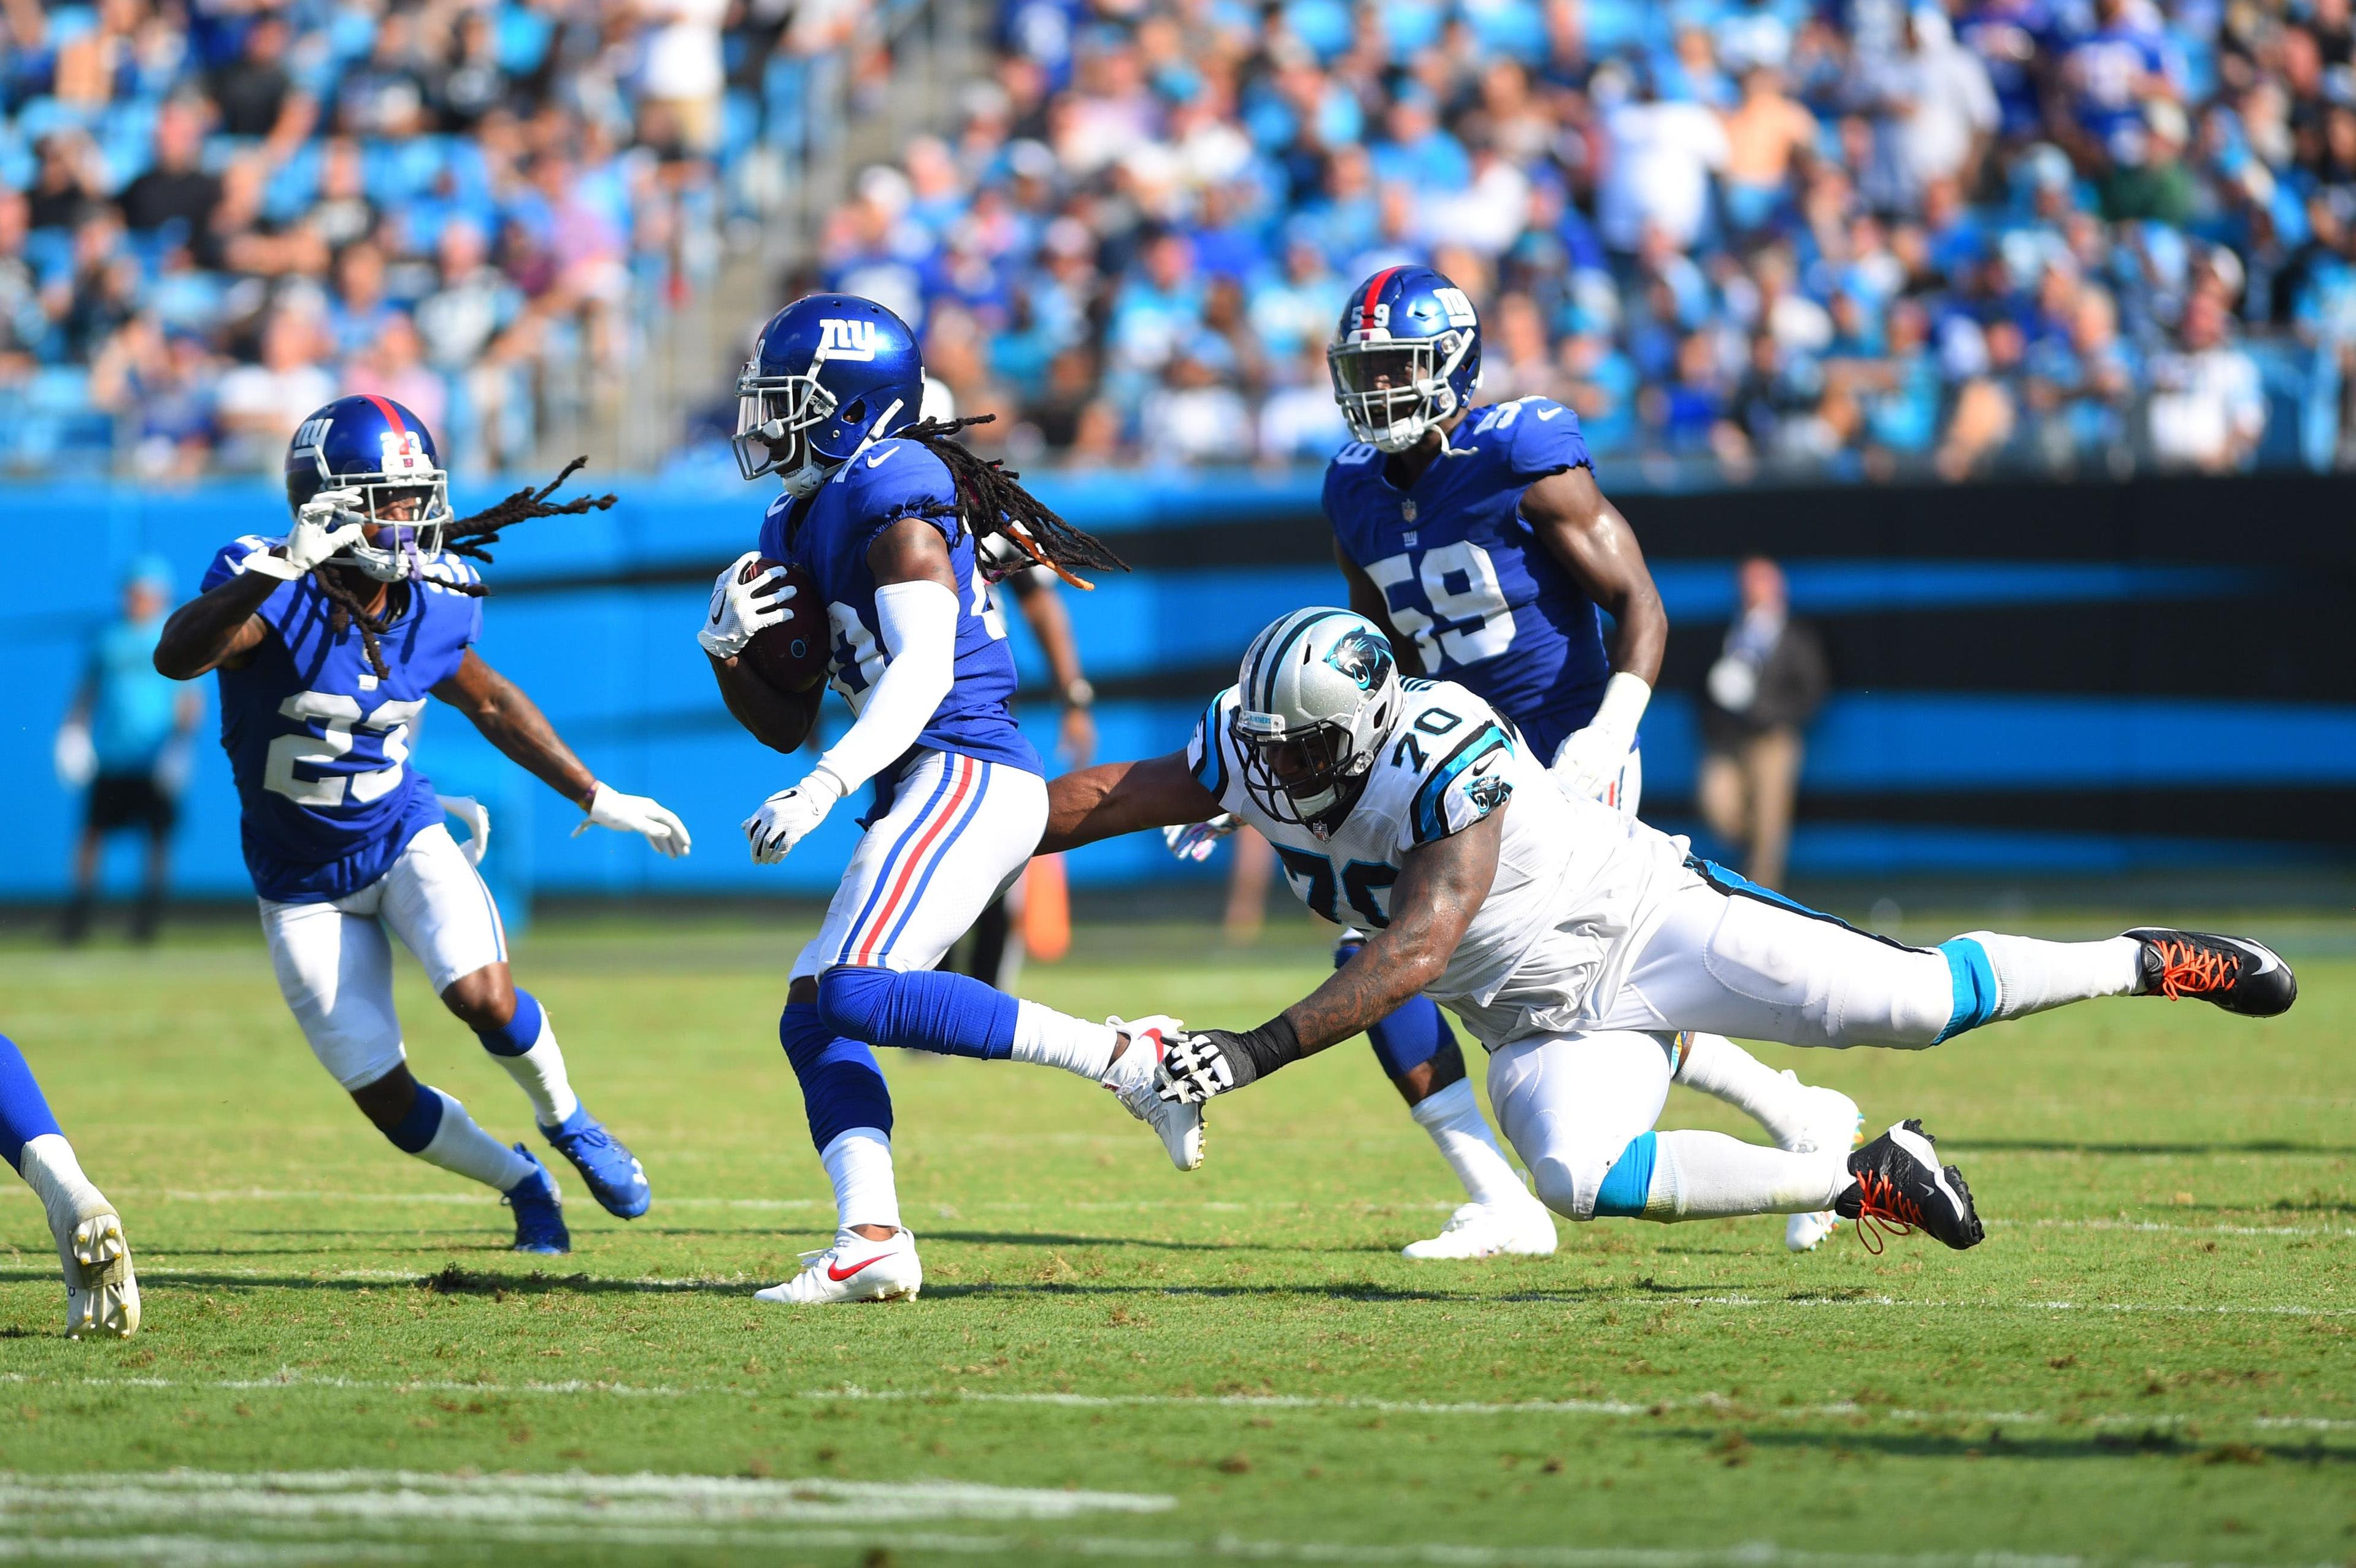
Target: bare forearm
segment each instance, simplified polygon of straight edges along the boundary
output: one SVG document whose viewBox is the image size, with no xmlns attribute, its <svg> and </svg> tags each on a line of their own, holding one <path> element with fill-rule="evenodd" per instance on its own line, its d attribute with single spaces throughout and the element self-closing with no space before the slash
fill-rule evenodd
<svg viewBox="0 0 2356 1568">
<path fill-rule="evenodd" d="M 477 729 L 496 748 L 566 798 L 586 808 L 597 784 L 594 775 L 561 738 L 536 705 L 519 689 L 501 680 L 502 690 L 468 715 Z"/>
<path fill-rule="evenodd" d="M 152 658 L 156 671 L 175 680 L 198 678 L 252 645 L 249 628 L 257 611 L 279 584 L 279 580 L 253 572 L 230 578 L 180 607 L 167 619 Z"/>
<path fill-rule="evenodd" d="M 723 703 L 736 721 L 761 743 L 782 753 L 791 754 L 801 747 L 813 729 L 824 688 L 819 686 L 800 698 L 782 694 L 747 674 L 737 658 L 710 660 Z"/>
<path fill-rule="evenodd" d="M 1610 650 L 1613 672 L 1633 675 L 1656 687 L 1668 637 L 1668 621 L 1658 593 L 1648 574 L 1623 594 L 1619 604 L 1602 606 L 1615 618 L 1615 631 Z"/>
<path fill-rule="evenodd" d="M 1344 966 L 1283 1015 L 1298 1035 L 1301 1055 L 1312 1054 L 1359 1033 L 1393 1013 L 1444 971 L 1450 950 L 1437 944 L 1430 929 L 1395 926 L 1375 934 Z"/>
<path fill-rule="evenodd" d="M 1203 821 L 1220 813 L 1220 802 L 1194 778 L 1183 752 L 1151 759 L 1101 764 L 1067 773 L 1049 782 L 1047 827 L 1035 854 L 1055 853 L 1125 833 Z"/>
</svg>

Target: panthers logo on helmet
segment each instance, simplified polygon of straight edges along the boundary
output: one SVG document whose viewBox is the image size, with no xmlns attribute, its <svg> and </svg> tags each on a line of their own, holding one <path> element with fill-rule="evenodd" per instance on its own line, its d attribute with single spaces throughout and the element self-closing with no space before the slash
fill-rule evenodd
<svg viewBox="0 0 2356 1568">
<path fill-rule="evenodd" d="M 1387 642 L 1376 635 L 1358 630 L 1348 635 L 1337 642 L 1325 657 L 1328 664 L 1354 680 L 1362 691 L 1376 692 L 1388 680 L 1394 665 L 1394 656 Z"/>
</svg>

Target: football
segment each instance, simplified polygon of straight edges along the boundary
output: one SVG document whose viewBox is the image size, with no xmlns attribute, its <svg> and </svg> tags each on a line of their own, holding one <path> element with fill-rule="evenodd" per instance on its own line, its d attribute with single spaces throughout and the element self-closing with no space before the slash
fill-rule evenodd
<svg viewBox="0 0 2356 1568">
<path fill-rule="evenodd" d="M 755 634 L 741 656 L 744 666 L 766 684 L 785 692 L 805 693 L 825 677 L 828 662 L 828 622 L 816 581 L 805 570 L 763 557 L 746 565 L 739 580 L 749 583 L 771 569 L 785 566 L 785 583 L 798 590 L 785 606 L 786 619 Z"/>
</svg>

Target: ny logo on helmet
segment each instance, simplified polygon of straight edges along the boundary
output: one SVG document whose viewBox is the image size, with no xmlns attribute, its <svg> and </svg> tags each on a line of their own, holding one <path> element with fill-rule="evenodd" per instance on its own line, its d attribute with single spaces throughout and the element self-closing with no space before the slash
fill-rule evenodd
<svg viewBox="0 0 2356 1568">
<path fill-rule="evenodd" d="M 879 338 L 877 322 L 864 318 L 821 318 L 821 339 L 814 357 L 815 361 L 836 360 L 873 361 L 876 357 Z"/>
<path fill-rule="evenodd" d="M 1353 632 L 1339 640 L 1326 656 L 1326 663 L 1353 679 L 1363 691 L 1374 692 L 1387 683 L 1393 667 L 1394 656 L 1387 643 L 1377 635 L 1364 631 Z"/>
<path fill-rule="evenodd" d="M 412 431 L 385 431 L 379 433 L 383 455 L 381 472 L 388 474 L 407 473 L 428 469 L 431 465 L 425 455 L 420 432 Z"/>
</svg>

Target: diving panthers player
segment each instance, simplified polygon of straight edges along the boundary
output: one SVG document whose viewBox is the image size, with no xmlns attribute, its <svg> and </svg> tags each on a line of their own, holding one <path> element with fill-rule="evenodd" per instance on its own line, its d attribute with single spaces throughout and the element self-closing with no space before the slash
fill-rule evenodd
<svg viewBox="0 0 2356 1568">
<path fill-rule="evenodd" d="M 1438 271 L 1408 264 L 1373 273 L 1346 302 L 1327 354 L 1335 397 L 1354 438 L 1329 464 L 1322 498 L 1353 609 L 1387 632 L 1406 675 L 1457 680 L 1506 716 L 1567 792 L 1636 815 L 1643 787 L 1638 727 L 1662 662 L 1669 623 L 1633 529 L 1600 490 L 1576 412 L 1543 396 L 1473 409 L 1482 376 L 1482 328 L 1471 299 Z M 1468 1191 L 1441 1233 L 1404 1248 L 1408 1258 L 1455 1259 L 1554 1251 L 1556 1228 L 1498 1148 L 1472 1095 L 1460 1047 L 1435 1003 L 1417 996 L 1367 1031 L 1377 1060 Z M 1702 1034 L 1679 1051 L 1678 1081 L 1742 1108 L 1787 1149 L 1853 1143 L 1862 1125 L 1853 1101 L 1770 1070 L 1729 1040 Z M 1784 1238 L 1794 1251 L 1813 1249 L 1836 1221 L 1823 1213 L 1791 1216 Z M 1171 835 L 1174 853 L 1200 855 L 1223 822 Z M 1335 965 L 1348 962 L 1365 939 L 1352 928 L 1336 944 Z M 1279 849 L 1290 878 L 1311 874 L 1296 856 Z"/>
<path fill-rule="evenodd" d="M 7 1037 L 0 1034 L 0 1153 L 42 1202 L 60 1261 L 67 1294 L 66 1335 L 76 1339 L 88 1333 L 127 1339 L 139 1328 L 141 1304 L 129 1251 L 116 1210 L 87 1178 L 20 1051 Z"/>
<path fill-rule="evenodd" d="M 1960 1250 L 1983 1234 L 1966 1185 L 1916 1120 L 1899 1123 L 1861 1148 L 1769 1149 L 1707 1131 L 1656 1131 L 1683 1030 L 1706 1030 L 1807 1046 L 1927 1048 L 1983 1024 L 2102 996 L 2199 997 L 2238 1014 L 2274 1016 L 2292 1006 L 2297 985 L 2278 956 L 2247 939 L 2147 928 L 2103 941 L 2062 944 L 1977 931 L 1925 950 L 1861 933 L 1690 855 L 1684 842 L 1556 785 L 1508 722 L 1462 685 L 1399 677 L 1389 641 L 1365 618 L 1340 609 L 1293 612 L 1262 632 L 1243 658 L 1237 684 L 1213 699 L 1184 752 L 1091 768 L 1054 781 L 1042 853 L 1229 810 L 1299 858 L 1294 887 L 1318 913 L 1373 927 L 1365 947 L 1312 995 L 1257 1029 L 1189 1033 L 1168 1044 L 1160 1092 L 1198 1104 L 1356 1034 L 1419 990 L 1448 1005 L 1489 1051 L 1488 1087 L 1501 1124 L 1552 1211 L 1577 1221 L 1614 1215 L 1661 1221 L 1822 1210 L 1930 1233 Z"/>
<path fill-rule="evenodd" d="M 484 589 L 469 560 L 512 522 L 611 505 L 612 496 L 546 502 L 555 486 L 519 492 L 478 516 L 454 522 L 434 440 L 413 412 L 384 398 L 359 394 L 324 405 L 298 426 L 284 464 L 293 529 L 284 537 L 244 536 L 219 550 L 197 596 L 169 618 L 153 658 L 162 674 L 184 680 L 219 672 L 222 738 L 241 802 L 243 848 L 280 988 L 316 1057 L 370 1121 L 402 1151 L 494 1188 L 515 1211 L 516 1251 L 561 1254 L 571 1248 L 556 1181 L 521 1143 L 509 1148 L 482 1130 L 455 1098 L 412 1076 L 393 1005 L 388 926 L 422 963 L 437 995 L 525 1092 L 542 1136 L 572 1162 L 601 1205 L 625 1220 L 645 1213 L 652 1196 L 640 1163 L 580 1104 L 546 1008 L 512 981 L 498 910 L 476 868 L 488 823 L 479 811 L 465 850 L 441 823 L 446 803 L 410 762 L 411 737 L 430 694 L 460 709 L 496 747 L 584 810 L 583 823 L 637 833 L 668 857 L 689 851 L 686 827 L 659 803 L 606 786 L 567 747 L 530 699 L 476 653 Z"/>
<path fill-rule="evenodd" d="M 820 594 L 832 638 L 828 674 L 855 720 L 798 783 L 768 797 L 744 825 L 755 863 L 779 862 L 851 793 L 873 782 L 877 798 L 821 927 L 792 966 L 779 1037 L 802 1089 L 810 1133 L 837 1197 L 837 1233 L 797 1275 L 757 1296 L 795 1306 L 914 1298 L 923 1280 L 914 1237 L 902 1225 L 890 1147 L 893 1110 L 873 1045 L 1058 1066 L 1113 1090 L 1131 1114 L 1153 1125 L 1179 1169 L 1202 1161 L 1200 1115 L 1156 1096 L 1153 1073 L 1171 1019 L 1090 1024 L 933 966 L 1027 863 L 1045 816 L 1044 770 L 1008 708 L 1016 676 L 976 546 L 999 539 L 1075 583 L 1074 569 L 1119 568 L 1118 559 L 953 438 L 970 420 L 922 419 L 923 370 L 913 333 L 885 306 L 849 294 L 818 294 L 790 304 L 765 325 L 740 379 L 736 452 L 744 478 L 778 477 L 753 549 L 720 574 L 700 636 L 728 708 L 758 741 L 790 755 L 811 731 L 825 688 L 785 694 L 756 677 L 739 657 L 757 632 L 783 621 L 800 586 L 780 566 L 752 573 L 760 558 L 789 564 Z"/>
</svg>

